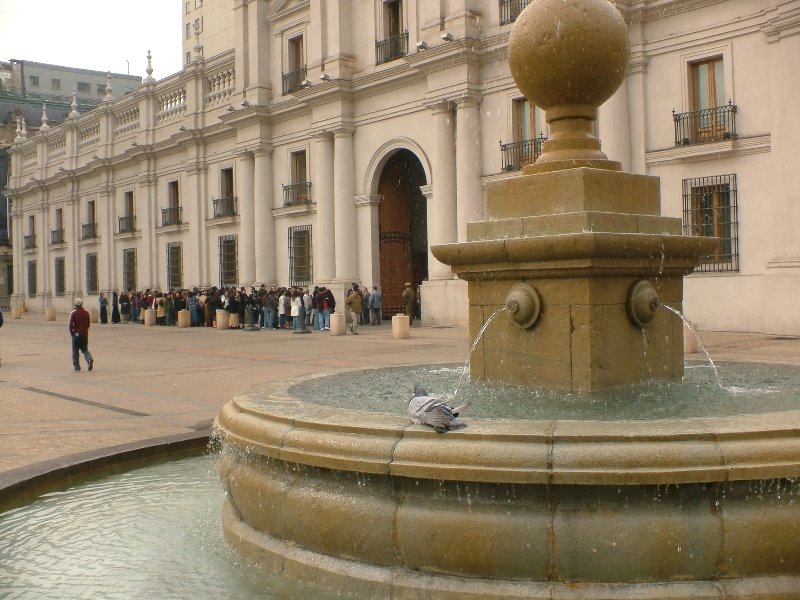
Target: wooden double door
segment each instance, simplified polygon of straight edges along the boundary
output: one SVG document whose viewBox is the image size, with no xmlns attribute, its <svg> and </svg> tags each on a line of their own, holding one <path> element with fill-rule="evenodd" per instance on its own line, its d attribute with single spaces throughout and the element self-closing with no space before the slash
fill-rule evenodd
<svg viewBox="0 0 800 600">
<path fill-rule="evenodd" d="M 410 282 L 416 290 L 428 276 L 427 207 L 420 187 L 426 184 L 424 171 L 417 157 L 411 151 L 401 150 L 393 155 L 386 164 L 380 176 L 378 191 L 381 196 L 379 211 L 379 246 L 381 285 L 383 296 L 383 315 L 387 317 L 404 312 L 402 294 L 406 282 Z"/>
</svg>

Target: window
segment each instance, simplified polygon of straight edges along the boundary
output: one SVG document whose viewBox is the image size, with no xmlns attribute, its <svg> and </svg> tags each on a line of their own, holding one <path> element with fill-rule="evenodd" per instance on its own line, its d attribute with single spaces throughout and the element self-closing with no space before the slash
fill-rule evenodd
<svg viewBox="0 0 800 600">
<path fill-rule="evenodd" d="M 234 196 L 234 191 L 233 168 L 231 167 L 220 169 L 220 194 L 222 198 L 230 198 Z"/>
<path fill-rule="evenodd" d="M 28 277 L 28 297 L 35 297 L 37 293 L 37 265 L 35 260 L 33 261 L 28 261 L 27 265 Z"/>
<path fill-rule="evenodd" d="M 54 292 L 56 296 L 64 296 L 65 294 L 66 281 L 65 266 L 65 257 L 55 257 L 55 264 Z"/>
<path fill-rule="evenodd" d="M 51 244 L 64 244 L 63 218 L 63 208 L 56 208 L 54 218 L 54 227 L 51 231 Z"/>
<path fill-rule="evenodd" d="M 529 4 L 530 0 L 499 0 L 500 18 L 500 25 L 506 25 L 514 22 L 525 7 Z"/>
<path fill-rule="evenodd" d="M 185 56 L 185 64 L 187 64 L 191 62 L 191 52 L 187 52 Z"/>
<path fill-rule="evenodd" d="M 188 14 L 191 10 L 191 2 L 187 1 L 185 4 L 185 13 Z"/>
<path fill-rule="evenodd" d="M 183 287 L 182 276 L 182 246 L 180 242 L 168 243 L 166 246 L 167 276 L 167 283 L 168 289 L 180 289 Z"/>
<path fill-rule="evenodd" d="M 123 195 L 123 215 L 119 219 L 119 233 L 132 233 L 135 229 L 134 198 L 133 191 L 126 191 Z"/>
<path fill-rule="evenodd" d="M 168 204 L 167 208 L 162 209 L 162 226 L 178 224 L 181 223 L 181 209 L 179 199 L 179 181 L 172 181 L 167 183 L 167 194 Z"/>
<path fill-rule="evenodd" d="M 186 22 L 185 27 L 185 37 L 186 39 L 190 39 L 191 35 L 191 23 Z M 188 52 L 187 54 L 187 63 L 188 61 Z"/>
<path fill-rule="evenodd" d="M 516 171 L 526 165 L 534 163 L 541 153 L 541 147 L 546 138 L 546 123 L 543 111 L 534 105 L 526 98 L 522 98 L 512 101 L 512 120 L 514 141 L 506 144 L 501 143 L 502 162 L 504 171 Z"/>
<path fill-rule="evenodd" d="M 137 275 L 137 266 L 136 249 L 131 248 L 127 249 L 123 249 L 122 289 L 127 290 L 133 290 L 137 289 L 136 281 Z"/>
<path fill-rule="evenodd" d="M 35 230 L 35 215 L 28 215 L 28 234 L 23 236 L 23 249 L 32 249 L 36 247 Z"/>
<path fill-rule="evenodd" d="M 739 271 L 738 240 L 737 187 L 737 175 L 725 175 L 683 180 L 683 228 L 686 235 L 719 237 L 719 245 L 713 254 L 702 258 L 698 271 Z"/>
<path fill-rule="evenodd" d="M 292 286 L 309 286 L 312 282 L 312 254 L 311 225 L 291 227 L 288 229 L 289 283 Z"/>
<path fill-rule="evenodd" d="M 310 188 L 311 184 L 307 181 L 307 168 L 306 151 L 303 150 L 290 153 L 290 185 L 283 186 L 284 196 L 284 206 L 289 206 L 307 203 L 310 201 Z"/>
<path fill-rule="evenodd" d="M 220 287 L 226 287 L 235 286 L 238 282 L 237 240 L 236 235 L 228 235 L 219 237 L 219 257 Z"/>
<path fill-rule="evenodd" d="M 30 75 L 29 78 L 29 82 L 31 87 L 39 87 L 39 76 L 34 75 Z"/>
<path fill-rule="evenodd" d="M 408 32 L 404 31 L 403 16 L 403 7 L 402 0 L 382 0 L 382 19 L 383 39 L 376 43 L 376 64 L 381 64 L 395 60 L 407 54 L 408 48 Z"/>
<path fill-rule="evenodd" d="M 195 0 L 195 8 L 198 8 L 202 6 L 203 2 L 203 0 Z"/>
<path fill-rule="evenodd" d="M 101 95 L 105 94 L 106 90 L 106 84 L 96 84 L 96 94 Z"/>
<path fill-rule="evenodd" d="M 86 292 L 93 295 L 98 293 L 98 257 L 97 253 L 90 253 L 86 255 Z"/>
<path fill-rule="evenodd" d="M 81 224 L 81 239 L 92 239 L 97 237 L 96 224 L 95 203 L 94 199 L 87 202 L 87 222 Z"/>
<path fill-rule="evenodd" d="M 282 91 L 283 95 L 294 92 L 302 87 L 302 83 L 306 79 L 307 73 L 304 51 L 304 39 L 302 35 L 298 35 L 289 39 L 287 46 L 287 58 L 286 62 L 287 68 L 286 72 L 282 77 Z"/>
<path fill-rule="evenodd" d="M 675 129 L 675 145 L 683 145 L 712 142 L 737 138 L 735 118 L 738 108 L 731 102 L 725 103 L 724 64 L 722 56 L 689 63 L 689 90 L 690 112 L 684 113 L 673 113 Z"/>
<path fill-rule="evenodd" d="M 57 78 L 51 78 L 51 90 L 56 91 L 60 91 L 61 89 L 61 80 Z"/>
<path fill-rule="evenodd" d="M 78 82 L 77 85 L 77 91 L 83 93 L 90 93 L 91 91 L 91 87 L 90 83 L 86 82 Z"/>
</svg>

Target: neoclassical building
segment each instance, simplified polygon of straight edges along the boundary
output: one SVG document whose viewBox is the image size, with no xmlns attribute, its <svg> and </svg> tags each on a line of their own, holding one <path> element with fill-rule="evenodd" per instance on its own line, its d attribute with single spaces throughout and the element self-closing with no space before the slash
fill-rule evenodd
<svg viewBox="0 0 800 600">
<path fill-rule="evenodd" d="M 29 309 L 69 309 L 73 297 L 117 289 L 266 284 L 329 285 L 340 297 L 351 282 L 382 287 L 389 312 L 398 308 L 404 281 L 421 286 L 422 321 L 434 325 L 466 321 L 466 286 L 430 254 L 432 245 L 466 239 L 466 224 L 483 216 L 483 184 L 494 179 L 518 176 L 520 166 L 534 159 L 547 130 L 544 115 L 521 96 L 510 76 L 504 55 L 512 23 L 527 0 L 190 0 L 183 2 L 184 69 L 157 82 L 150 69 L 138 90 L 118 99 L 111 90 L 98 108 L 14 143 L 8 193 L 12 201 L 15 278 L 13 305 L 24 301 Z M 686 232 L 720 237 L 719 249 L 686 282 L 685 312 L 702 328 L 800 334 L 800 322 L 790 309 L 800 288 L 800 250 L 789 175 L 795 172 L 800 118 L 789 104 L 800 89 L 795 67 L 800 48 L 800 0 L 616 0 L 630 27 L 632 57 L 626 83 L 601 109 L 597 127 L 606 154 L 634 172 L 661 176 L 663 214 L 682 218 Z"/>
</svg>

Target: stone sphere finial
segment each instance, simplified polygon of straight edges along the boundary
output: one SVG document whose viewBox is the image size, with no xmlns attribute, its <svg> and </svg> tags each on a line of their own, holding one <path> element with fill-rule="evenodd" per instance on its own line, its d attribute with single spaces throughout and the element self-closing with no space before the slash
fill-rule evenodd
<svg viewBox="0 0 800 600">
<path fill-rule="evenodd" d="M 551 134 L 537 163 L 572 161 L 574 166 L 583 166 L 573 161 L 602 161 L 609 164 L 591 165 L 606 168 L 616 168 L 600 150 L 599 143 L 592 133 L 591 123 L 596 119 L 598 106 L 610 98 L 625 79 L 630 54 L 627 27 L 621 13 L 607 0 L 534 0 L 517 18 L 509 38 L 508 57 L 511 73 L 521 91 L 531 102 L 545 111 Z"/>
</svg>

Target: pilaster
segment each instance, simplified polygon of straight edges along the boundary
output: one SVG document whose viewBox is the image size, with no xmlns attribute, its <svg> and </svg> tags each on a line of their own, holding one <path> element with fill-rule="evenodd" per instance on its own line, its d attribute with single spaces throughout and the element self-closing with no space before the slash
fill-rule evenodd
<svg viewBox="0 0 800 600">
<path fill-rule="evenodd" d="M 358 260 L 358 280 L 368 287 L 379 284 L 380 280 L 380 260 L 378 243 L 380 195 L 364 195 L 355 197 L 355 204 L 357 216 Z"/>
<path fill-rule="evenodd" d="M 275 261 L 275 229 L 272 211 L 275 207 L 273 173 L 272 161 L 273 157 L 272 147 L 262 147 L 254 152 L 255 234 L 255 284 L 277 285 Z"/>
<path fill-rule="evenodd" d="M 238 245 L 239 281 L 241 285 L 252 285 L 255 281 L 255 216 L 254 193 L 254 158 L 252 152 L 243 152 L 238 155 L 236 169 L 237 203 L 240 216 L 240 225 Z"/>
<path fill-rule="evenodd" d="M 356 235 L 356 211 L 354 203 L 355 182 L 354 163 L 354 141 L 352 128 L 341 128 L 334 133 L 334 164 L 333 177 L 334 199 L 335 263 L 335 276 L 337 281 L 354 281 L 357 277 L 357 259 L 358 247 Z"/>
<path fill-rule="evenodd" d="M 456 162 L 454 138 L 454 120 L 451 102 L 440 102 L 432 106 L 434 147 L 432 184 L 433 188 L 433 196 L 428 202 L 428 232 L 429 248 L 435 245 L 454 243 L 457 239 L 457 226 L 456 217 L 457 207 L 456 186 Z M 453 278 L 449 266 L 438 261 L 429 250 L 429 280 Z"/>
<path fill-rule="evenodd" d="M 484 213 L 483 204 L 483 195 L 481 181 L 481 167 L 482 163 L 481 138 L 480 99 L 473 96 L 465 96 L 457 101 L 456 108 L 456 161 L 457 237 L 458 241 L 467 241 L 467 223 L 483 219 Z"/>
<path fill-rule="evenodd" d="M 314 267 L 314 282 L 327 285 L 332 282 L 336 274 L 335 251 L 335 242 L 336 234 L 333 227 L 334 219 L 334 145 L 332 133 L 327 132 L 321 132 L 314 137 L 314 151 L 312 155 L 313 189 L 313 198 L 317 206 L 316 223 L 312 233 Z"/>
</svg>

